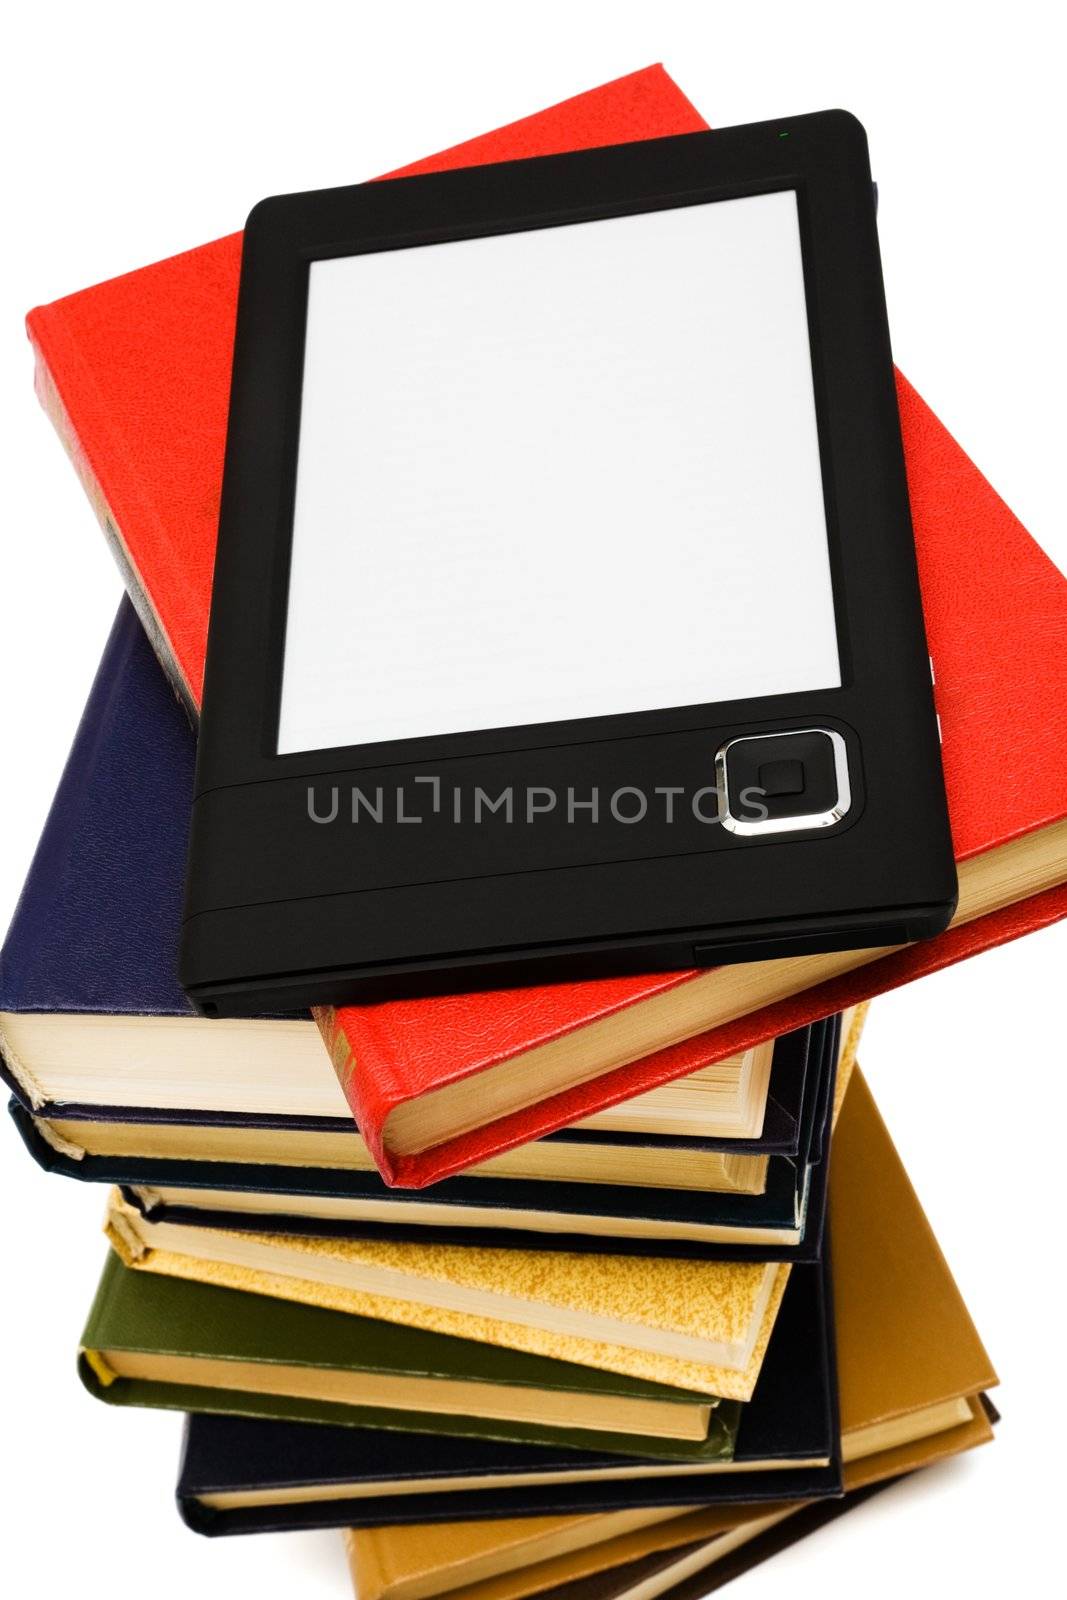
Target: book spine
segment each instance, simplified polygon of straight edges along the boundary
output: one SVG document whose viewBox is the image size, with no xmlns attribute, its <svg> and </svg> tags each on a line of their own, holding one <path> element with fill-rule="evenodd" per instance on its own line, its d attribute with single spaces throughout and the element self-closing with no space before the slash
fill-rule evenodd
<svg viewBox="0 0 1067 1600">
<path fill-rule="evenodd" d="M 91 775 L 109 715 L 112 694 L 131 642 L 128 613 L 119 609 L 39 841 L 0 956 L 0 1011 L 47 1010 L 47 980 L 36 973 L 34 964 L 50 922 L 54 906 L 70 867 L 72 842 L 77 835 L 77 817 L 91 785 Z M 8 1070 L 31 1109 L 39 1109 L 48 1099 L 25 1063 L 19 1059 L 0 1028 L 0 1049 Z"/>
<path fill-rule="evenodd" d="M 349 1528 L 344 1531 L 347 1557 L 356 1600 L 381 1600 L 390 1588 L 388 1576 L 382 1566 L 376 1529 L 357 1530 Z"/>
<path fill-rule="evenodd" d="M 357 1073 L 355 1052 L 340 1012 L 334 1007 L 315 1007 L 312 1012 L 343 1093 L 378 1171 L 387 1184 L 396 1184 L 399 1173 L 386 1148 L 383 1135 L 385 1120 L 392 1107 L 406 1098 L 394 1079 L 388 1058 L 372 1052 L 365 1044 L 361 1047 L 361 1070 Z"/>
<path fill-rule="evenodd" d="M 110 1312 L 111 1304 L 119 1279 L 119 1268 L 117 1259 L 109 1252 L 85 1325 L 80 1342 L 81 1348 L 86 1351 L 105 1348 L 114 1342 L 113 1331 L 110 1327 Z"/>
<path fill-rule="evenodd" d="M 27 329 L 35 359 L 34 385 L 39 402 L 53 426 L 75 470 L 118 566 L 125 589 L 168 679 L 194 725 L 198 719 L 199 709 L 194 691 L 182 671 L 149 595 L 140 579 L 106 495 L 61 396 L 48 351 L 60 339 L 57 307 L 40 307 L 27 316 Z"/>
</svg>

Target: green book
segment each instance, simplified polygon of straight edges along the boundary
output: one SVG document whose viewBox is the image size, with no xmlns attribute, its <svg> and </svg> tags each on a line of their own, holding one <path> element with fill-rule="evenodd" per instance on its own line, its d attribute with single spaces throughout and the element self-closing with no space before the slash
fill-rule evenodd
<svg viewBox="0 0 1067 1600">
<path fill-rule="evenodd" d="M 548 1444 L 670 1461 L 731 1461 L 741 1406 L 708 1396 L 532 1354 L 221 1287 L 131 1270 L 110 1252 L 81 1341 L 79 1372 L 90 1393 L 111 1404 L 145 1406 Z"/>
</svg>

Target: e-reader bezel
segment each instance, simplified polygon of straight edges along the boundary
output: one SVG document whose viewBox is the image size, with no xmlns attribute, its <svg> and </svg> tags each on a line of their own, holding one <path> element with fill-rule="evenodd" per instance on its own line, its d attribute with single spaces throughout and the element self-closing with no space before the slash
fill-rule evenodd
<svg viewBox="0 0 1067 1600">
<path fill-rule="evenodd" d="M 253 210 L 246 227 L 183 943 L 182 981 L 206 1010 L 248 1012 L 276 996 L 289 1004 L 699 962 L 917 936 L 943 928 L 955 904 L 955 885 L 909 512 L 865 135 L 848 113 L 832 113 L 265 200 Z M 784 190 L 796 192 L 841 683 L 824 690 L 320 750 L 277 754 L 310 266 L 316 260 L 570 224 Z M 662 873 L 659 891 L 647 871 L 611 873 L 611 866 L 694 857 L 692 838 L 660 837 L 642 858 L 626 843 L 622 863 L 600 835 L 587 862 L 549 836 L 493 848 L 490 866 L 469 871 L 470 840 L 439 825 L 422 851 L 421 876 L 399 884 L 368 882 L 367 914 L 381 932 L 380 956 L 353 930 L 364 891 L 353 877 L 351 830 L 303 827 L 293 798 L 311 783 L 444 768 L 454 773 L 538 760 L 566 772 L 568 757 L 650 749 L 709 730 L 708 766 L 731 738 L 818 727 L 849 752 L 850 808 L 823 837 L 815 876 L 811 833 L 742 838 L 721 827 L 695 854 L 747 851 L 744 897 L 729 888 L 722 914 L 694 918 Z M 498 882 L 500 906 L 530 871 L 555 908 L 521 933 L 512 914 L 496 915 L 487 879 Z M 567 897 L 580 889 L 575 868 L 589 867 L 600 880 L 567 935 Z M 456 903 L 455 884 L 478 877 L 477 906 Z M 655 774 L 656 754 L 634 764 L 644 778 Z M 336 597 L 331 625 L 344 626 L 344 595 Z M 827 848 L 859 831 L 863 848 Z M 420 924 L 436 949 L 418 949 Z M 879 805 L 869 817 L 873 778 Z M 602 902 L 603 928 L 591 931 Z"/>
</svg>

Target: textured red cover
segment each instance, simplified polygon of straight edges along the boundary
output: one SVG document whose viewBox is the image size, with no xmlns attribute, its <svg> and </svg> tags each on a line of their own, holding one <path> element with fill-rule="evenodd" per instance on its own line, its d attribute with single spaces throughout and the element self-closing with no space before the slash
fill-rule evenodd
<svg viewBox="0 0 1067 1600">
<path fill-rule="evenodd" d="M 38 387 L 119 553 L 131 594 L 170 674 L 194 707 L 201 698 L 226 430 L 242 235 L 237 233 L 33 310 L 26 321 L 38 358 Z M 655 65 L 392 173 L 393 177 L 703 130 L 707 125 L 662 68 Z"/>
<path fill-rule="evenodd" d="M 241 236 L 236 235 L 33 311 L 28 328 L 39 353 L 39 386 L 128 565 L 131 584 L 166 659 L 195 703 L 200 694 L 224 439 Z M 971 857 L 1067 815 L 1067 584 L 905 379 L 898 386 L 928 634 L 937 669 L 946 776 L 957 858 Z M 749 1045 L 1067 916 L 1067 888 L 1059 888 L 941 935 L 484 1127 L 419 1156 L 393 1161 L 382 1147 L 381 1128 L 394 1105 L 485 1068 L 696 976 L 687 972 L 344 1009 L 322 1020 L 335 1060 L 362 1130 L 388 1182 L 421 1186 Z M 404 170 L 408 173 L 701 129 L 704 123 L 660 67 L 653 67 Z"/>
</svg>

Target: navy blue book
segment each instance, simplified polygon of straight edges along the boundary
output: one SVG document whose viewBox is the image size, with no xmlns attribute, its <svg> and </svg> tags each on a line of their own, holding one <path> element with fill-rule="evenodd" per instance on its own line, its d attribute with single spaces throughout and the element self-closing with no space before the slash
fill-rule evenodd
<svg viewBox="0 0 1067 1600">
<path fill-rule="evenodd" d="M 842 1494 L 836 1358 L 828 1263 L 799 1267 L 791 1274 L 753 1398 L 742 1407 L 732 1460 L 703 1468 L 530 1444 L 440 1435 L 416 1435 L 203 1413 L 188 1417 L 177 1491 L 179 1510 L 189 1526 L 208 1536 L 311 1528 L 435 1522 L 608 1511 L 627 1508 L 815 1499 Z"/>
<path fill-rule="evenodd" d="M 246 1227 L 255 1213 L 273 1230 L 287 1216 L 304 1229 L 391 1229 L 380 1217 L 382 1199 L 395 1202 L 396 1226 L 421 1228 L 426 1196 L 387 1190 L 378 1179 L 310 1016 L 282 1016 L 219 1022 L 196 1016 L 177 983 L 176 960 L 195 755 L 195 737 L 127 600 L 122 602 L 0 959 L 0 1052 L 22 1138 L 42 1165 L 83 1179 L 126 1184 L 135 1203 L 151 1185 L 155 1203 Z M 839 1031 L 831 1021 L 777 1040 L 764 1066 L 745 1058 L 710 1075 L 706 1092 L 694 1097 L 687 1082 L 688 1123 L 678 1123 L 672 1085 L 630 1105 L 630 1129 L 585 1126 L 561 1131 L 434 1188 L 433 1204 L 453 1207 L 444 1224 L 510 1235 L 523 1247 L 553 1213 L 544 1247 L 579 1248 L 588 1216 L 592 1248 L 617 1235 L 621 1248 L 728 1253 L 734 1248 L 789 1255 L 817 1249 L 824 1199 L 821 1145 Z"/>
</svg>

